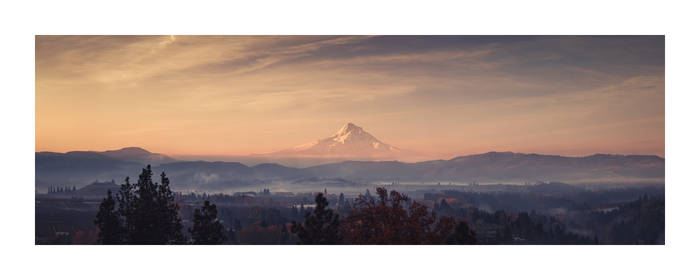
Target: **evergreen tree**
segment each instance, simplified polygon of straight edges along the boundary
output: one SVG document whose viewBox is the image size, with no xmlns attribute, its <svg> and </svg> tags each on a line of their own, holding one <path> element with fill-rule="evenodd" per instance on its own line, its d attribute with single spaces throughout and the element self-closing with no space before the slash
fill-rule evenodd
<svg viewBox="0 0 700 280">
<path fill-rule="evenodd" d="M 122 242 L 122 230 L 119 216 L 115 208 L 115 201 L 110 190 L 108 190 L 107 197 L 103 199 L 94 223 L 98 226 L 99 230 L 98 238 L 98 242 L 104 244 L 118 244 Z"/>
<path fill-rule="evenodd" d="M 448 204 L 444 198 L 443 198 L 440 204 L 440 208 L 438 208 L 442 211 L 452 210 L 451 209 L 451 208 L 449 204 Z"/>
<path fill-rule="evenodd" d="M 242 226 L 240 220 L 236 219 L 234 219 L 233 227 L 235 231 L 239 231 L 242 230 Z"/>
<path fill-rule="evenodd" d="M 477 240 L 475 232 L 471 230 L 466 222 L 462 221 L 457 226 L 453 233 L 447 238 L 447 244 L 458 245 L 472 245 L 477 244 Z"/>
<path fill-rule="evenodd" d="M 336 207 L 336 209 L 340 214 L 341 216 L 345 211 L 346 210 L 345 207 L 346 201 L 345 197 L 343 193 L 340 193 Z"/>
<path fill-rule="evenodd" d="M 280 244 L 287 244 L 290 239 L 290 235 L 287 229 L 286 223 L 281 225 Z"/>
<path fill-rule="evenodd" d="M 340 244 L 341 240 L 339 232 L 339 216 L 331 210 L 327 209 L 328 203 L 327 199 L 320 193 L 315 197 L 316 206 L 313 212 L 306 213 L 304 224 L 293 222 L 291 229 L 291 231 L 298 236 L 300 244 Z"/>
<path fill-rule="evenodd" d="M 344 194 L 342 193 L 341 192 L 338 198 L 338 205 L 342 206 L 344 204 L 345 200 Z"/>
<path fill-rule="evenodd" d="M 298 213 L 296 206 L 297 205 L 292 205 L 291 212 L 292 217 L 296 217 Z"/>
<path fill-rule="evenodd" d="M 194 226 L 189 229 L 194 244 L 213 245 L 218 244 L 222 244 L 226 239 L 223 226 L 217 218 L 217 212 L 216 205 L 212 204 L 208 201 L 205 201 L 201 209 L 195 209 L 193 223 L 194 221 Z"/>
<path fill-rule="evenodd" d="M 365 195 L 364 198 L 365 199 L 369 201 L 373 200 L 372 199 L 371 193 L 370 193 L 369 189 L 366 189 Z"/>
<path fill-rule="evenodd" d="M 134 244 L 176 244 L 184 242 L 184 236 L 182 233 L 182 225 L 178 213 L 179 207 L 174 202 L 174 195 L 169 187 L 169 180 L 163 172 L 161 175 L 161 184 L 155 183 L 151 180 L 153 174 L 149 165 L 143 170 L 136 187 L 137 198 L 133 202 L 133 215 L 127 218 L 133 221 L 134 229 L 130 237 Z"/>
<path fill-rule="evenodd" d="M 119 204 L 116 212 L 120 219 L 120 224 L 117 231 L 121 237 L 122 243 L 129 244 L 182 244 L 185 240 L 182 231 L 182 225 L 178 213 L 179 208 L 174 199 L 174 195 L 169 186 L 169 180 L 163 172 L 161 176 L 161 184 L 152 182 L 152 172 L 149 164 L 147 168 L 143 169 L 136 184 L 131 184 L 127 176 L 116 197 Z M 101 208 L 110 209 L 108 198 L 101 204 Z M 107 235 L 116 234 L 112 231 L 103 233 Z M 103 230 L 112 230 L 107 228 Z"/>
</svg>

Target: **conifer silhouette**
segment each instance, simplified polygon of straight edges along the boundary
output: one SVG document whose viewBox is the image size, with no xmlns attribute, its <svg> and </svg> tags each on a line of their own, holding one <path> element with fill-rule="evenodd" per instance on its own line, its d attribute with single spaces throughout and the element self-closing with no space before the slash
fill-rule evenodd
<svg viewBox="0 0 700 280">
<path fill-rule="evenodd" d="M 306 213 L 304 224 L 293 222 L 291 229 L 291 231 L 298 236 L 300 244 L 340 244 L 341 240 L 339 232 L 339 226 L 340 226 L 338 214 L 327 208 L 328 202 L 324 195 L 320 193 L 315 197 L 316 206 L 313 212 Z"/>
<path fill-rule="evenodd" d="M 161 175 L 161 183 L 153 183 L 152 178 L 153 173 L 149 164 L 142 172 L 136 184 L 131 184 L 128 176 L 116 196 L 119 205 L 115 214 L 114 209 L 114 200 L 108 191 L 108 197 L 100 204 L 100 211 L 97 216 L 96 223 L 100 230 L 102 244 L 183 244 L 185 240 L 182 230 L 182 224 L 178 214 L 179 206 L 174 202 L 175 197 L 169 186 L 169 180 L 163 171 Z M 118 218 L 118 227 L 114 222 L 114 215 Z"/>
<path fill-rule="evenodd" d="M 217 212 L 216 205 L 211 203 L 207 200 L 201 208 L 194 211 L 193 227 L 188 230 L 192 236 L 193 244 L 209 245 L 222 244 L 226 239 L 223 225 L 220 222 L 217 218 Z"/>
</svg>

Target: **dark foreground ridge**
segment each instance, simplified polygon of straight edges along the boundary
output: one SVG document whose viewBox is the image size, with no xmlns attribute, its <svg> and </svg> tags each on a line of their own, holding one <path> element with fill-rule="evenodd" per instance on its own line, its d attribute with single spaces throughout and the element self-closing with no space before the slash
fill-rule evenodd
<svg viewBox="0 0 700 280">
<path fill-rule="evenodd" d="M 362 194 L 328 193 L 325 189 L 321 192 L 292 192 L 263 190 L 232 193 L 184 193 L 170 191 L 170 179 L 161 173 L 159 184 L 151 179 L 153 173 L 149 165 L 133 183 L 127 178 L 121 186 L 111 182 L 96 182 L 84 188 L 52 187 L 48 194 L 37 194 L 35 204 L 36 244 L 332 244 L 664 244 L 665 218 L 664 186 L 659 184 L 641 185 L 601 185 L 577 186 L 560 183 L 541 183 L 533 185 L 423 185 L 421 190 L 412 190 L 398 183 L 374 187 L 376 194 L 368 189 Z M 89 195 L 102 191 L 100 196 Z"/>
</svg>

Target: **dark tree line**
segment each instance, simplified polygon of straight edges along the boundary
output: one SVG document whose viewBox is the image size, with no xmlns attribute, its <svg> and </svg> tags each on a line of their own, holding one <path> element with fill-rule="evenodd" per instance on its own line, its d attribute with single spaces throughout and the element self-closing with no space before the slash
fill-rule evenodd
<svg viewBox="0 0 700 280">
<path fill-rule="evenodd" d="M 259 240 L 276 239 L 275 244 L 289 244 L 295 240 L 300 244 L 596 244 L 599 240 L 605 243 L 621 243 L 633 235 L 635 243 L 656 243 L 663 234 L 663 198 L 641 198 L 610 212 L 593 212 L 591 219 L 596 229 L 595 235 L 581 236 L 566 230 L 564 224 L 556 218 L 531 212 L 508 213 L 501 210 L 491 213 L 474 208 L 457 208 L 442 200 L 435 203 L 432 210 L 398 192 L 377 188 L 375 197 L 368 192 L 358 197 L 350 207 L 343 196 L 335 207 L 330 207 L 325 195 L 321 193 L 315 197 L 316 207 L 312 209 L 299 210 L 304 217 L 302 222 L 293 222 L 289 225 L 278 209 L 252 207 L 249 214 L 259 221 L 248 229 L 242 229 L 240 220 L 232 218 L 231 208 L 223 208 L 221 214 L 214 204 L 207 201 L 193 213 L 193 226 L 183 234 L 183 227 L 174 193 L 170 189 L 170 182 L 163 172 L 159 182 L 153 182 L 151 167 L 147 166 L 133 185 L 128 177 L 117 193 L 108 192 L 101 204 L 94 222 L 99 227 L 98 242 L 105 244 L 221 244 L 227 240 Z M 221 215 L 232 219 L 233 229 L 226 230 L 219 220 Z M 296 208 L 292 208 L 291 213 L 297 213 Z M 261 239 L 255 236 L 268 236 Z M 345 211 L 341 218 L 340 211 Z"/>
<path fill-rule="evenodd" d="M 478 236 L 481 244 L 595 244 L 595 236 L 588 237 L 575 234 L 569 231 L 561 221 L 554 217 L 538 214 L 533 211 L 529 213 L 525 212 L 510 213 L 502 210 L 498 210 L 491 213 L 474 207 L 462 208 L 448 208 L 441 202 L 438 206 L 438 213 L 442 215 L 449 215 L 464 220 L 473 226 Z"/>
<path fill-rule="evenodd" d="M 473 226 L 479 236 L 480 243 L 489 244 L 663 244 L 665 224 L 664 217 L 664 195 L 649 196 L 644 195 L 633 201 L 617 204 L 607 209 L 595 210 L 587 207 L 573 211 L 563 216 L 551 216 L 533 211 L 527 212 L 508 212 L 500 210 L 491 213 L 474 207 L 459 208 L 449 206 L 443 201 L 435 204 L 437 213 L 463 219 Z"/>
<path fill-rule="evenodd" d="M 665 196 L 651 196 L 645 195 L 636 200 L 623 204 L 619 208 L 606 212 L 596 211 L 592 212 L 588 224 L 595 228 L 599 239 L 606 244 L 664 244 L 665 228 Z"/>
<path fill-rule="evenodd" d="M 131 244 L 148 245 L 163 244 L 185 244 L 189 242 L 182 232 L 183 227 L 182 222 L 178 214 L 179 207 L 175 202 L 175 197 L 170 187 L 170 182 L 163 171 L 160 183 L 154 183 L 152 179 L 153 173 L 149 164 L 141 173 L 136 184 L 131 184 L 128 176 L 114 198 L 110 190 L 100 205 L 96 218 L 95 223 L 99 229 L 98 242 L 104 244 Z M 194 227 L 189 230 L 194 244 L 221 244 L 224 239 L 223 227 L 216 218 L 217 213 L 216 206 L 206 201 L 201 210 L 197 209 L 194 216 Z"/>
</svg>

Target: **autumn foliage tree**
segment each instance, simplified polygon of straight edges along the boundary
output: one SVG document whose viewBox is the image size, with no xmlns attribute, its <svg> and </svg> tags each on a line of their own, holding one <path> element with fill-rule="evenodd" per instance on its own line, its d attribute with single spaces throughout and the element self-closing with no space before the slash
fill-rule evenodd
<svg viewBox="0 0 700 280">
<path fill-rule="evenodd" d="M 357 201 L 353 210 L 348 216 L 343 219 L 341 227 L 345 243 L 350 244 L 445 244 L 449 243 L 456 244 L 475 244 L 475 239 L 469 239 L 470 232 L 465 223 L 458 226 L 453 217 L 443 217 L 437 218 L 435 212 L 429 212 L 426 206 L 414 201 L 410 203 L 408 197 L 395 191 L 388 192 L 383 188 L 377 188 L 377 199 L 366 196 L 360 196 Z"/>
</svg>

